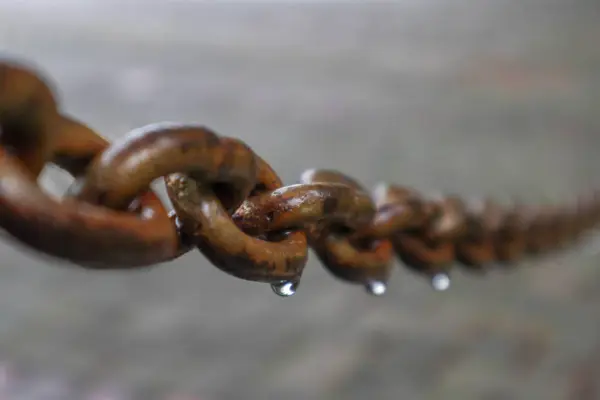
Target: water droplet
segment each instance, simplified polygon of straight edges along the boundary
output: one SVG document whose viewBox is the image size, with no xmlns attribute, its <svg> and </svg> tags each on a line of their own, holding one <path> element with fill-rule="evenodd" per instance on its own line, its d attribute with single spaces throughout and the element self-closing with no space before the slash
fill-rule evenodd
<svg viewBox="0 0 600 400">
<path fill-rule="evenodd" d="M 366 285 L 366 289 L 368 293 L 374 296 L 381 296 L 385 294 L 387 289 L 387 284 L 381 281 L 371 281 Z"/>
<path fill-rule="evenodd" d="M 284 297 L 288 297 L 293 296 L 296 292 L 298 284 L 297 282 L 289 281 L 285 281 L 277 283 L 271 285 L 272 290 L 279 296 Z"/>
<path fill-rule="evenodd" d="M 446 291 L 450 286 L 451 282 L 450 278 L 447 274 L 443 273 L 439 273 L 432 277 L 431 284 L 435 291 Z"/>
</svg>

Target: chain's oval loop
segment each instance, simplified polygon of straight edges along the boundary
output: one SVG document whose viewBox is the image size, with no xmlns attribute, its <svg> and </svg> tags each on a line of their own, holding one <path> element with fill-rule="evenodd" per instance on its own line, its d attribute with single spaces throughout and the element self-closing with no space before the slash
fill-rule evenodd
<svg viewBox="0 0 600 400">
<path fill-rule="evenodd" d="M 422 226 L 432 219 L 437 210 L 432 203 L 424 202 L 422 198 L 413 191 L 407 188 L 392 185 L 380 184 L 373 192 L 373 196 L 377 211 L 370 226 L 365 232 L 365 234 L 375 237 L 385 238 L 398 232 L 403 231 L 410 231 Z"/>
<path fill-rule="evenodd" d="M 159 228 L 162 217 L 168 220 L 167 216 L 145 213 L 143 218 L 157 223 L 146 223 L 136 215 L 118 212 L 85 204 L 67 198 L 60 202 L 47 195 L 38 187 L 32 174 L 15 158 L 0 147 L 0 225 L 8 232 L 22 242 L 50 255 L 66 259 L 86 266 L 106 268 L 138 265 L 142 259 L 147 263 L 154 263 L 156 253 L 166 253 L 175 256 L 176 252 L 165 244 L 160 230 L 149 230 L 149 228 Z M 140 199 L 145 210 L 161 210 L 161 205 L 156 197 L 147 194 Z M 129 256 L 124 260 L 121 252 L 124 248 Z"/>
<path fill-rule="evenodd" d="M 172 259 L 180 254 L 179 238 L 160 200 L 151 192 L 142 193 L 137 200 L 138 213 L 120 212 L 84 203 L 68 197 L 59 202 L 43 192 L 37 184 L 35 174 L 28 170 L 19 159 L 0 147 L 0 225 L 13 236 L 41 251 L 53 256 L 66 259 L 88 267 L 101 268 L 131 267 L 147 265 Z M 83 141 L 96 144 L 83 147 L 83 154 L 71 153 L 74 159 L 78 159 L 95 145 L 101 146 L 102 139 L 89 137 Z M 82 135 L 91 135 L 92 131 L 86 127 L 79 132 Z M 81 170 L 79 165 L 72 170 Z M 55 145 L 61 146 L 58 140 Z"/>
<path fill-rule="evenodd" d="M 361 208 L 354 208 L 353 213 L 344 216 L 342 220 L 332 220 L 324 221 L 323 224 L 314 225 L 309 234 L 311 245 L 319 258 L 330 272 L 335 276 L 349 282 L 368 285 L 372 282 L 387 282 L 391 273 L 392 249 L 390 240 L 373 237 L 365 236 L 360 233 L 368 230 L 375 213 L 375 206 L 362 187 L 353 179 L 336 171 L 315 169 L 305 171 L 302 175 L 300 181 L 304 184 L 332 183 L 345 185 L 354 191 L 354 196 L 363 197 Z M 335 200 L 323 205 L 333 209 L 338 207 L 339 200 Z M 357 233 L 361 240 L 353 240 L 352 233 Z"/>
<path fill-rule="evenodd" d="M 53 162 L 77 178 L 65 194 L 68 201 L 85 202 L 89 206 L 102 206 L 97 208 L 99 213 L 114 210 L 113 216 L 105 215 L 106 223 L 112 222 L 111 230 L 118 231 L 113 240 L 110 232 L 105 234 L 103 228 L 91 226 L 89 230 L 97 232 L 97 238 L 92 234 L 87 238 L 82 238 L 96 243 L 96 251 L 103 255 L 94 262 L 84 261 L 86 265 L 98 268 L 142 267 L 174 259 L 189 251 L 189 246 L 182 242 L 176 229 L 174 217 L 168 213 L 160 199 L 149 187 L 149 182 L 144 188 L 140 187 L 135 196 L 129 197 L 126 210 L 117 210 L 111 205 L 96 203 L 78 195 L 79 190 L 84 190 L 92 185 L 92 181 L 86 181 L 86 174 L 96 176 L 107 164 L 98 163 L 98 159 L 106 161 L 104 150 L 111 148 L 108 142 L 88 127 L 73 118 L 62 116 L 59 126 L 60 132 L 54 153 Z M 136 130 L 123 138 L 119 144 L 124 152 L 134 146 Z M 147 148 L 137 149 L 144 155 Z M 131 179 L 140 178 L 132 174 Z M 110 192 L 111 188 L 104 188 Z M 88 222 L 93 223 L 92 218 Z"/>
<path fill-rule="evenodd" d="M 274 283 L 282 281 L 299 281 L 308 256 L 308 248 L 306 234 L 302 231 L 281 232 L 276 234 L 267 233 L 258 237 L 249 236 L 238 228 L 230 217 L 231 212 L 225 210 L 219 198 L 212 189 L 210 181 L 204 184 L 184 174 L 172 174 L 165 179 L 167 190 L 181 224 L 183 230 L 200 250 L 212 263 L 225 272 L 241 279 Z M 269 165 L 249 150 L 248 156 L 254 157 L 258 165 L 258 171 L 253 182 L 255 194 L 280 188 L 283 183 Z M 221 177 L 227 178 L 224 172 Z"/>
<path fill-rule="evenodd" d="M 230 209 L 236 209 L 248 195 L 254 186 L 257 170 L 256 161 L 248 147 L 234 139 L 221 140 L 215 133 L 204 127 L 161 122 L 136 129 L 116 142 L 92 162 L 85 177 L 72 189 L 71 194 L 82 200 L 115 208 L 125 208 L 135 196 L 147 189 L 149 184 L 155 179 L 175 173 L 186 173 L 198 180 L 210 183 Z"/>
<path fill-rule="evenodd" d="M 228 207 L 234 208 L 238 206 L 253 188 L 256 176 L 256 161 L 246 146 L 235 140 L 222 140 L 214 133 L 206 128 L 169 123 L 147 125 L 131 132 L 93 160 L 85 176 L 81 178 L 70 188 L 69 195 L 79 200 L 89 203 L 125 210 L 136 197 L 147 192 L 151 182 L 157 178 L 178 172 L 190 173 L 199 179 L 210 182 L 212 188 L 217 188 L 222 202 L 228 202 Z M 170 251 L 158 253 L 150 248 L 146 251 L 153 263 L 169 260 L 184 250 L 178 243 L 179 239 L 171 220 L 164 218 L 166 211 L 162 210 L 161 220 L 164 226 L 153 228 L 168 237 Z"/>
<path fill-rule="evenodd" d="M 398 233 L 392 237 L 392 242 L 397 253 L 401 261 L 411 270 L 431 276 L 448 271 L 455 258 L 455 252 L 454 243 L 447 241 L 431 241 L 414 233 Z"/>
<path fill-rule="evenodd" d="M 0 126 L 1 130 L 0 153 L 0 225 L 13 236 L 45 253 L 88 266 L 108 268 L 117 266 L 147 264 L 157 262 L 156 256 L 159 252 L 165 260 L 175 257 L 178 248 L 177 235 L 162 204 L 154 194 L 146 193 L 138 199 L 142 217 L 128 213 L 119 213 L 103 208 L 81 203 L 69 198 L 58 201 L 44 193 L 37 185 L 37 178 L 47 161 L 54 161 L 76 175 L 82 173 L 91 159 L 107 147 L 108 142 L 77 121 L 59 114 L 52 90 L 37 74 L 21 66 L 5 63 L 0 65 Z"/>
<path fill-rule="evenodd" d="M 434 275 L 448 270 L 456 256 L 454 242 L 463 232 L 465 227 L 464 205 L 453 196 L 424 199 L 408 188 L 390 186 L 378 188 L 376 202 L 381 205 L 380 209 L 387 204 L 403 204 L 398 210 L 399 214 L 406 213 L 409 217 L 402 228 L 390 236 L 395 250 L 402 262 L 412 270 L 429 275 Z"/>
<path fill-rule="evenodd" d="M 372 202 L 368 195 L 345 184 L 329 183 L 314 183 L 312 184 L 298 184 L 286 186 L 272 191 L 253 196 L 247 199 L 231 218 L 245 232 L 252 235 L 256 235 L 268 232 L 302 229 L 313 224 L 337 224 L 353 230 L 369 223 L 373 208 Z"/>
</svg>

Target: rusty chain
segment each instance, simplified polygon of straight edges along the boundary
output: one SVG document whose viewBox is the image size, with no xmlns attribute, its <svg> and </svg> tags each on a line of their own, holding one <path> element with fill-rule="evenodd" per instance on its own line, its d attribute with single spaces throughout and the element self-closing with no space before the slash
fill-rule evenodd
<svg viewBox="0 0 600 400">
<path fill-rule="evenodd" d="M 515 205 L 502 207 L 490 201 L 466 202 L 454 196 L 438 197 L 424 196 L 408 188 L 383 184 L 370 194 L 358 182 L 336 171 L 306 170 L 298 184 L 285 186 L 275 171 L 239 139 L 219 136 L 207 127 L 165 123 L 142 127 L 111 144 L 82 123 L 63 113 L 50 86 L 38 72 L 12 61 L 0 61 L 0 226 L 15 239 L 41 252 L 89 268 L 103 269 L 143 267 L 170 261 L 197 247 L 218 269 L 241 279 L 270 283 L 277 294 L 286 296 L 294 294 L 308 258 L 310 246 L 330 273 L 341 280 L 365 286 L 372 295 L 383 295 L 392 269 L 395 252 L 408 268 L 431 278 L 435 289 L 444 290 L 449 284 L 448 272 L 456 262 L 474 271 L 486 271 L 491 264 L 510 265 L 526 256 L 547 253 L 569 244 L 600 221 L 600 197 L 594 193 L 577 199 L 573 204 L 535 209 Z M 62 200 L 49 196 L 38 184 L 39 175 L 49 162 L 69 172 L 75 179 Z M 174 210 L 169 213 L 149 185 L 158 178 L 163 178 Z"/>
</svg>

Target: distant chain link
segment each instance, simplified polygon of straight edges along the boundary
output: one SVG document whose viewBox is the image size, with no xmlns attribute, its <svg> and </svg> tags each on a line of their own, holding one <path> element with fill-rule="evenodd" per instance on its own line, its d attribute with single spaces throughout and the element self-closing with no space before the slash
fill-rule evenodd
<svg viewBox="0 0 600 400">
<path fill-rule="evenodd" d="M 595 193 L 580 197 L 572 204 L 534 209 L 517 205 L 503 207 L 491 201 L 465 202 L 454 196 L 436 197 L 424 196 L 409 188 L 383 184 L 370 193 L 353 179 L 333 170 L 310 170 L 302 174 L 298 184 L 284 186 L 278 174 L 242 141 L 218 135 L 206 127 L 167 123 L 155 124 L 137 129 L 111 144 L 80 122 L 62 113 L 53 91 L 37 71 L 11 61 L 0 61 L 0 226 L 17 240 L 43 253 L 89 268 L 116 269 L 143 267 L 170 261 L 196 248 L 218 268 L 238 278 L 270 283 L 277 294 L 287 296 L 295 293 L 308 258 L 309 246 L 332 275 L 347 282 L 362 285 L 373 295 L 383 295 L 392 270 L 395 252 L 406 267 L 430 278 L 435 288 L 442 290 L 449 286 L 449 270 L 456 263 L 481 273 L 493 265 L 509 265 L 528 256 L 549 253 L 574 241 L 600 221 L 600 197 Z M 37 183 L 39 175 L 49 162 L 69 172 L 75 179 L 62 200 L 46 194 Z M 158 178 L 163 178 L 174 210 L 169 213 L 149 185 Z"/>
</svg>

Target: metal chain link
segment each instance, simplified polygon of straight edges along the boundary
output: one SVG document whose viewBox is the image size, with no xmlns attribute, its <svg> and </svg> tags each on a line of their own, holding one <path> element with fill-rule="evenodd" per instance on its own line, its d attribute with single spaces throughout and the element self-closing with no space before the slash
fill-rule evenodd
<svg viewBox="0 0 600 400">
<path fill-rule="evenodd" d="M 527 256 L 552 252 L 574 241 L 600 221 L 600 197 L 595 193 L 578 198 L 574 203 L 550 208 L 527 208 L 517 205 L 502 207 L 490 201 L 464 202 L 455 196 L 426 197 L 408 188 L 382 185 L 369 194 L 358 182 L 336 171 L 306 170 L 298 184 L 285 186 L 272 168 L 240 140 L 219 136 L 206 127 L 167 123 L 155 124 L 137 129 L 111 144 L 80 122 L 62 113 L 53 91 L 39 73 L 12 61 L 0 61 L 0 226 L 13 237 L 37 251 L 86 267 L 103 269 L 144 267 L 170 261 L 197 247 L 217 268 L 241 279 L 270 283 L 277 294 L 287 296 L 294 294 L 312 248 L 328 271 L 340 280 L 365 286 L 374 296 L 383 294 L 392 269 L 395 252 L 407 267 L 432 279 L 434 287 L 443 291 L 449 284 L 449 269 L 457 263 L 476 271 L 486 271 L 490 265 L 510 265 Z M 47 162 L 68 171 L 75 179 L 63 199 L 56 199 L 45 193 L 36 181 Z M 169 213 L 149 185 L 158 178 L 163 178 L 175 211 Z"/>
</svg>

